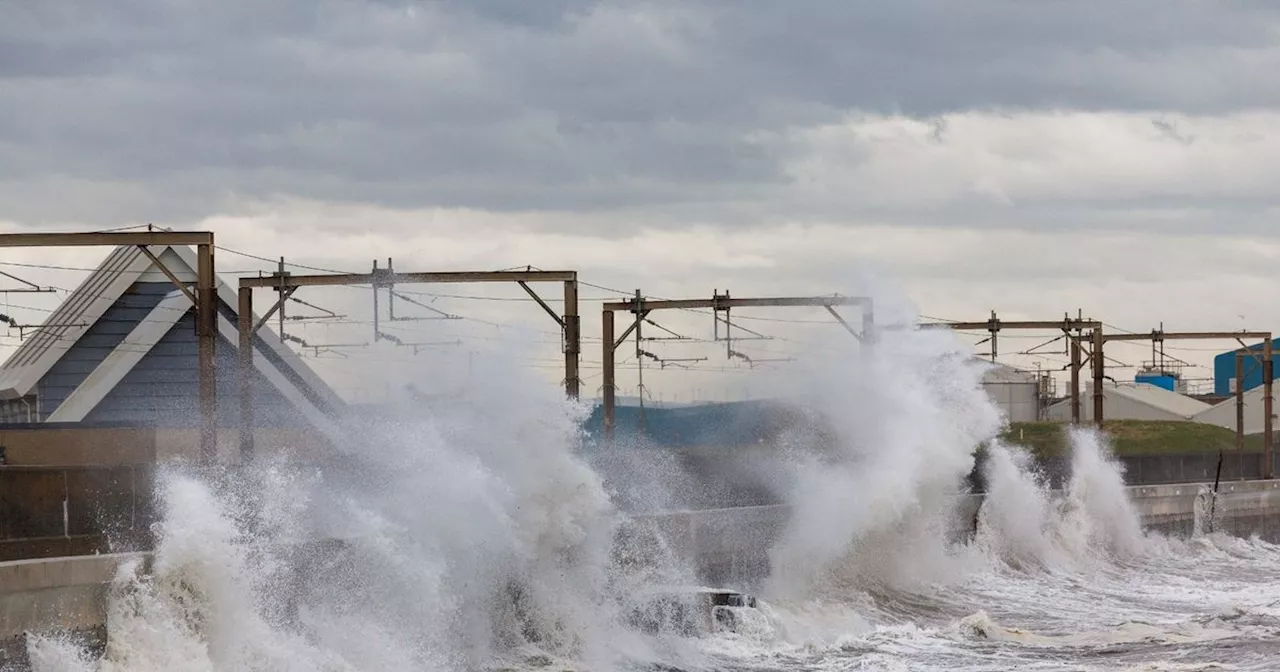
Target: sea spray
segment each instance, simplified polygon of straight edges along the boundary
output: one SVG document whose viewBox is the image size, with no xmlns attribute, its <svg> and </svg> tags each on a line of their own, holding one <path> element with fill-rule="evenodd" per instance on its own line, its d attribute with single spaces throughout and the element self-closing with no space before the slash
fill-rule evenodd
<svg viewBox="0 0 1280 672">
<path fill-rule="evenodd" d="M 1103 435 L 1093 428 L 1069 428 L 1068 435 L 1071 451 L 1071 477 L 1064 494 L 1065 505 L 1063 534 L 1075 534 L 1075 546 L 1083 545 L 1116 558 L 1127 558 L 1141 553 L 1146 546 L 1146 539 L 1141 526 L 1141 520 L 1126 491 L 1122 466 L 1114 459 Z"/>
<path fill-rule="evenodd" d="M 1036 474 L 1033 456 L 1025 450 L 993 440 L 987 447 L 987 458 L 983 466 L 985 489 L 978 519 L 976 541 L 992 555 L 1017 569 L 1043 568 L 1054 563 L 1055 550 L 1051 537 L 1053 503 L 1048 484 Z"/>
<path fill-rule="evenodd" d="M 1149 547 L 1139 516 L 1126 493 L 1121 465 L 1110 456 L 1105 437 L 1091 428 L 1066 428 L 1071 455 L 1071 471 L 1062 491 L 1052 492 L 1046 479 L 1037 472 L 1032 456 L 1020 448 L 992 442 L 983 470 L 987 487 L 978 522 L 978 542 L 994 559 L 1023 570 L 1046 569 L 1079 570 L 1097 561 L 1108 562 L 1140 554 Z"/>
<path fill-rule="evenodd" d="M 266 458 L 216 477 L 167 468 L 158 476 L 163 513 L 152 571 L 123 575 L 111 589 L 108 653 L 92 670 L 456 670 L 521 665 L 529 657 L 606 670 L 624 661 L 679 660 L 684 650 L 660 637 L 643 637 L 623 625 L 627 602 L 637 582 L 675 582 L 649 567 L 642 579 L 613 556 L 618 517 L 597 475 L 575 453 L 582 408 L 533 383 L 511 383 L 510 375 L 487 378 L 506 384 L 480 385 L 446 398 L 406 399 L 400 409 L 371 418 L 343 420 L 352 431 L 344 454 L 309 466 Z M 68 670 L 85 656 L 40 639 L 31 647 L 41 671 Z"/>
<path fill-rule="evenodd" d="M 825 431 L 806 431 L 792 436 L 784 456 L 789 470 L 780 494 L 792 507 L 792 520 L 773 550 L 769 593 L 803 599 L 826 582 L 858 579 L 902 587 L 918 585 L 950 575 L 946 526 L 953 513 L 954 502 L 974 464 L 975 447 L 997 435 L 1001 422 L 1000 412 L 980 386 L 985 367 L 953 333 L 945 330 L 921 330 L 908 326 L 881 333 L 874 346 L 864 348 L 857 356 L 835 357 L 797 373 L 791 392 L 802 404 L 817 411 Z M 915 325 L 915 312 L 877 296 L 877 323 Z"/>
</svg>

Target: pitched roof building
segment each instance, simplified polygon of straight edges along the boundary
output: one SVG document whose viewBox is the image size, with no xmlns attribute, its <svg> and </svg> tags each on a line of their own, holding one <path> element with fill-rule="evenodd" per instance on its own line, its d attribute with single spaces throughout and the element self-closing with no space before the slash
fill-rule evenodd
<svg viewBox="0 0 1280 672">
<path fill-rule="evenodd" d="M 1103 389 L 1103 403 L 1104 419 L 1127 420 L 1192 421 L 1199 413 L 1211 407 L 1205 403 L 1187 396 L 1152 384 L 1120 382 L 1104 384 Z M 1071 417 L 1071 403 L 1069 398 L 1055 403 L 1048 410 L 1048 419 L 1054 421 L 1069 421 Z M 1091 421 L 1093 416 L 1092 384 L 1085 384 L 1081 394 L 1081 413 L 1083 421 Z"/>
<path fill-rule="evenodd" d="M 138 247 L 122 246 L 117 248 L 0 367 L 0 423 L 96 423 L 161 428 L 199 427 L 197 348 L 194 305 Z M 255 428 L 306 428 L 331 438 L 338 436 L 333 418 L 345 404 L 306 364 L 274 335 L 264 330 L 255 339 Z M 236 290 L 218 279 L 216 370 L 219 428 L 236 429 L 239 420 Z M 155 245 L 149 249 L 178 279 L 194 288 L 196 260 L 192 248 Z"/>
</svg>

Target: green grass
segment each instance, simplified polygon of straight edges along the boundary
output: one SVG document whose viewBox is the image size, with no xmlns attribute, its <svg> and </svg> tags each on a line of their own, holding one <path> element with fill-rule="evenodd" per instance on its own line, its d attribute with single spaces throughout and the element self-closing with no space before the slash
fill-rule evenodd
<svg viewBox="0 0 1280 672">
<path fill-rule="evenodd" d="M 1104 429 L 1117 455 L 1179 454 L 1205 452 L 1232 451 L 1236 448 L 1235 432 L 1226 428 L 1194 422 L 1168 421 L 1117 420 L 1104 422 Z M 1021 445 L 1039 456 L 1060 455 L 1067 453 L 1065 424 L 1054 422 L 1012 423 L 1001 437 L 1005 442 Z M 1245 450 L 1261 450 L 1261 436 L 1245 436 Z"/>
</svg>

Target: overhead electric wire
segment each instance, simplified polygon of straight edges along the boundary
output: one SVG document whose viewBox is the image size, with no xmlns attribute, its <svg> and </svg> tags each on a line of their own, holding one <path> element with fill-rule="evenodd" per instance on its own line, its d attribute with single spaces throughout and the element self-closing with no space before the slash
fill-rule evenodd
<svg viewBox="0 0 1280 672">
<path fill-rule="evenodd" d="M 532 298 L 521 297 L 517 298 L 458 294 L 449 294 L 397 289 L 396 293 L 444 299 L 510 302 L 533 302 Z M 490 321 L 478 318 L 463 317 L 469 322 L 501 329 L 518 329 L 554 337 L 534 342 L 547 343 L 560 343 L 562 334 L 558 331 L 552 331 Z M 37 264 L 18 262 L 0 262 L 0 265 L 7 265 L 19 268 L 32 268 L 42 270 L 69 271 L 93 273 L 100 268 L 82 268 L 49 264 Z M 281 260 L 268 258 L 217 244 L 216 249 L 235 255 L 277 266 Z M 740 373 L 747 370 L 736 367 L 690 366 L 679 370 L 691 371 Z M 285 261 L 287 267 L 327 273 L 347 273 L 339 270 L 317 266 Z M 46 330 L 44 338 L 52 338 L 54 343 L 49 346 L 65 350 L 72 345 L 63 346 L 62 341 L 68 341 L 73 345 L 77 339 L 63 334 L 49 334 Z M 763 321 L 800 324 L 804 323 L 825 324 L 837 324 L 830 320 L 807 320 L 759 318 Z M 687 342 L 712 342 L 705 339 L 690 338 L 650 320 L 648 323 Z M 29 310 L 51 314 L 58 312 L 58 308 L 49 309 L 36 306 L 9 303 L 10 309 Z M 492 334 L 484 335 L 467 333 L 466 337 L 489 341 L 503 341 L 526 340 L 528 338 L 503 338 Z M 580 285 L 618 294 L 625 296 L 629 293 L 588 282 L 579 281 Z M 356 324 L 356 320 L 325 320 L 325 325 L 334 325 L 339 326 Z M 412 332 L 425 333 L 425 330 L 417 330 L 397 325 L 387 325 L 387 328 Z M 760 348 L 752 348 L 756 350 L 791 355 L 799 354 L 791 351 Z M 272 272 L 266 268 L 239 272 L 245 274 L 264 274 Z M 607 301 L 613 297 L 586 297 L 579 301 Z M 588 361 L 582 363 L 583 369 L 590 370 L 602 364 Z M 715 314 L 712 311 L 691 309 L 686 311 L 702 315 Z M 142 344 L 132 344 L 125 340 L 119 345 L 127 347 L 137 345 L 142 348 L 150 348 Z M 777 338 L 781 341 L 802 344 L 806 343 L 797 339 Z M 557 368 L 560 363 L 549 363 L 537 365 L 546 368 Z M 598 337 L 583 337 L 583 342 L 600 342 Z M 735 315 L 735 319 L 752 319 L 753 316 Z M 189 312 L 191 307 L 183 307 L 170 309 Z M 564 299 L 548 298 L 548 302 L 562 302 Z M 143 321 L 164 321 L 145 317 Z M 64 292 L 74 292 L 64 288 L 57 288 Z M 359 290 L 362 286 L 347 286 Z M 0 338 L 14 338 L 10 336 L 0 335 Z M 4 347 L 21 347 L 4 344 Z M 231 274 L 226 271 L 220 271 L 221 274 Z M 102 295 L 98 295 L 90 298 L 97 298 Z M 600 374 L 592 374 L 592 378 Z M 131 320 L 133 324 L 138 320 Z"/>
</svg>

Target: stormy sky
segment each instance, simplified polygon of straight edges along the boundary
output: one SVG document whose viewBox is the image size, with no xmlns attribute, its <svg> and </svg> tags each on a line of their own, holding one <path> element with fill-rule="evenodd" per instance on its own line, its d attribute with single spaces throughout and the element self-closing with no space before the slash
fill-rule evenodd
<svg viewBox="0 0 1280 672">
<path fill-rule="evenodd" d="M 703 296 L 730 287 L 737 295 L 853 292 L 868 270 L 892 278 L 928 315 L 971 320 L 996 310 L 1009 319 L 1055 317 L 1078 309 L 1122 328 L 1280 329 L 1269 280 L 1280 253 L 1274 218 L 1280 191 L 1273 176 L 1280 165 L 1280 5 L 1264 1 L 1134 0 L 1123 2 L 897 0 L 891 3 L 730 1 L 422 0 L 0 1 L 0 221 L 7 230 L 90 230 L 152 222 L 178 228 L 212 228 L 226 248 L 328 268 L 366 270 L 372 258 L 395 256 L 402 270 L 574 267 L 595 285 L 662 296 Z M 487 320 L 549 327 L 512 302 L 439 301 Z M 93 266 L 102 252 L 4 252 L 10 262 Z M 265 262 L 222 253 L 218 263 L 225 272 L 266 268 Z M 670 323 L 706 337 L 710 318 L 677 315 Z M 313 298 L 356 312 L 361 301 L 340 292 Z M 459 293 L 512 298 L 490 287 Z M 598 308 L 590 304 L 586 329 L 595 334 Z M 56 282 L 42 269 L 26 269 L 37 281 Z"/>
</svg>

